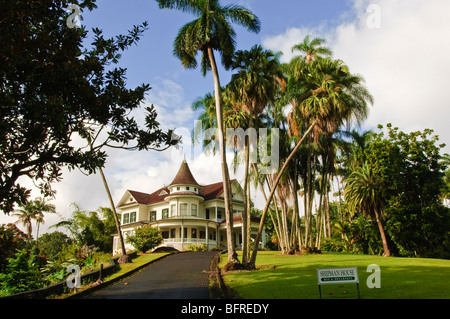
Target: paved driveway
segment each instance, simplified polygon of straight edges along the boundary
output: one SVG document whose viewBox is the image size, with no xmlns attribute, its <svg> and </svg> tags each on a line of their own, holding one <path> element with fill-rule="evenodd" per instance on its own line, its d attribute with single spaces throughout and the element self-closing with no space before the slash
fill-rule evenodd
<svg viewBox="0 0 450 319">
<path fill-rule="evenodd" d="M 194 252 L 186 253 L 174 254 L 150 265 L 132 277 L 127 279 L 112 286 L 101 290 L 87 297 L 90 299 L 209 299 L 208 278 L 208 274 L 211 260 L 217 252 Z"/>
</svg>

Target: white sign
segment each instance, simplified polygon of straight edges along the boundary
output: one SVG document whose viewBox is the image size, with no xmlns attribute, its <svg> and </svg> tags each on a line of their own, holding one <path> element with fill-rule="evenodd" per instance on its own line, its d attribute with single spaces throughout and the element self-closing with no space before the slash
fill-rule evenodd
<svg viewBox="0 0 450 319">
<path fill-rule="evenodd" d="M 357 271 L 357 267 L 352 267 L 348 268 L 326 268 L 328 269 L 320 268 L 317 269 L 318 281 L 318 285 L 330 284 L 359 283 L 358 275 Z"/>
</svg>

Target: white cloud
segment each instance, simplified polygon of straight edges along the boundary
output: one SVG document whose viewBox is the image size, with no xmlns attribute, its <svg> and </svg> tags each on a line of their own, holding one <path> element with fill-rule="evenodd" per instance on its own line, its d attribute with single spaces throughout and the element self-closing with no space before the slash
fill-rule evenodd
<svg viewBox="0 0 450 319">
<path fill-rule="evenodd" d="M 282 63 L 287 63 L 294 57 L 300 54 L 299 52 L 292 52 L 292 47 L 302 42 L 305 37 L 310 34 L 316 36 L 325 37 L 323 33 L 325 27 L 322 26 L 314 28 L 289 28 L 282 34 L 263 38 L 263 46 L 275 52 L 282 52 L 283 54 L 280 59 Z"/>
<path fill-rule="evenodd" d="M 158 83 L 153 86 L 146 103 L 147 105 L 153 104 L 154 105 L 158 115 L 157 120 L 166 128 L 170 128 L 172 129 L 184 126 L 193 127 L 193 118 L 194 112 L 192 111 L 190 102 L 186 101 L 185 93 L 183 87 L 178 83 L 172 80 L 166 79 L 159 79 Z"/>
<path fill-rule="evenodd" d="M 353 73 L 360 73 L 365 77 L 367 86 L 375 98 L 375 102 L 365 126 L 372 129 L 379 124 L 393 123 L 405 132 L 432 128 L 441 138 L 441 142 L 449 144 L 450 128 L 447 122 L 450 116 L 447 94 L 448 90 L 448 74 L 450 74 L 450 37 L 450 21 L 447 16 L 450 11 L 450 2 L 446 0 L 432 0 L 426 1 L 410 0 L 406 1 L 378 0 L 355 0 L 352 14 L 348 14 L 352 19 L 342 23 L 334 30 L 324 33 L 323 27 L 315 29 L 295 28 L 289 29 L 283 34 L 267 38 L 263 41 L 264 46 L 275 51 L 282 49 L 285 54 L 284 61 L 292 56 L 290 48 L 294 44 L 299 43 L 307 33 L 327 38 L 335 58 L 343 59 Z M 380 10 L 380 28 L 369 28 L 373 12 L 366 11 L 370 4 L 377 5 Z M 445 149 L 449 153 L 449 146 Z"/>
</svg>

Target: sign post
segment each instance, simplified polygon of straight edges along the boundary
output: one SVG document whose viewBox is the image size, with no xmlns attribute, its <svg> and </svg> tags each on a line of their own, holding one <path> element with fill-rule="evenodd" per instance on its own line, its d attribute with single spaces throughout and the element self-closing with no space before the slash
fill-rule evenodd
<svg viewBox="0 0 450 319">
<path fill-rule="evenodd" d="M 360 300 L 359 281 L 357 270 L 357 267 L 352 267 L 348 268 L 317 268 L 318 283 L 320 298 L 322 300 L 321 285 L 332 284 L 342 284 L 355 283 L 357 288 L 358 296 Z"/>
</svg>

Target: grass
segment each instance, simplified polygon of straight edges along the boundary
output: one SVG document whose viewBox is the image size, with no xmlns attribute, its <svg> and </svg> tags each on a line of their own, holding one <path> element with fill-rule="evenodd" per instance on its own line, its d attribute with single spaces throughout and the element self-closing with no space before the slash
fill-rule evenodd
<svg viewBox="0 0 450 319">
<path fill-rule="evenodd" d="M 450 260 L 412 258 L 384 257 L 378 256 L 329 253 L 299 256 L 285 256 L 277 252 L 260 251 L 258 254 L 256 271 L 237 271 L 223 274 L 225 283 L 242 299 L 319 299 L 319 293 L 317 279 L 317 268 L 358 267 L 359 282 L 361 299 L 450 299 Z M 322 285 L 322 298 L 327 299 L 353 299 L 357 298 L 356 284 L 350 284 L 340 285 Z M 372 264 L 377 264 L 381 270 L 381 288 L 368 289 L 366 282 L 371 273 L 367 273 L 367 267 Z M 226 262 L 226 255 L 222 255 L 220 267 L 224 266 Z"/>
</svg>

